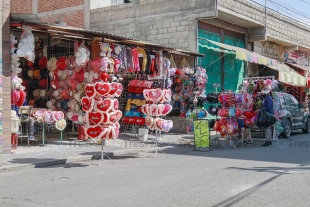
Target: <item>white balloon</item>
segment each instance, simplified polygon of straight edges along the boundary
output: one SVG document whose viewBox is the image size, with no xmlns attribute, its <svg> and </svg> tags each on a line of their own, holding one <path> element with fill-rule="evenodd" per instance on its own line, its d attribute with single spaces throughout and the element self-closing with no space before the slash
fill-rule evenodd
<svg viewBox="0 0 310 207">
<path fill-rule="evenodd" d="M 58 97 L 60 93 L 58 92 L 60 91 L 56 90 L 53 92 L 53 96 L 56 97 Z"/>
<path fill-rule="evenodd" d="M 89 72 L 85 72 L 84 74 L 84 78 L 87 79 L 90 77 L 90 73 Z"/>
<path fill-rule="evenodd" d="M 47 101 L 46 105 L 47 107 L 47 108 L 51 109 L 52 107 L 53 106 L 51 101 Z"/>
<path fill-rule="evenodd" d="M 50 78 L 51 77 L 55 76 L 54 75 L 54 74 L 51 70 L 49 73 Z"/>
<path fill-rule="evenodd" d="M 75 57 L 77 58 L 81 57 L 82 54 L 78 51 L 75 53 Z"/>
<path fill-rule="evenodd" d="M 94 79 L 98 79 L 99 78 L 99 74 L 97 73 L 98 72 L 94 73 L 94 77 L 93 75 Z"/>
<path fill-rule="evenodd" d="M 84 120 L 83 115 L 79 115 L 78 117 L 78 121 L 82 123 L 83 121 L 84 123 Z"/>
<path fill-rule="evenodd" d="M 25 55 L 24 51 L 20 49 L 18 49 L 17 52 L 17 56 L 20 57 L 24 57 Z"/>
<path fill-rule="evenodd" d="M 62 77 L 63 73 L 63 71 L 59 70 L 57 73 L 58 76 L 61 77 Z"/>
<path fill-rule="evenodd" d="M 67 116 L 68 119 L 71 119 L 73 115 L 73 113 L 71 112 L 67 112 L 66 116 Z"/>
</svg>

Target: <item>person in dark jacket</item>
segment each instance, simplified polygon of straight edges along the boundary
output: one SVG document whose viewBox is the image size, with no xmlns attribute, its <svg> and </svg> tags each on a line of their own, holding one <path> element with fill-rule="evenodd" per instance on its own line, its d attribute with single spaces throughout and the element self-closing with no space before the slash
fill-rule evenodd
<svg viewBox="0 0 310 207">
<path fill-rule="evenodd" d="M 274 115 L 274 112 L 273 99 L 270 94 L 270 90 L 261 90 L 262 95 L 264 98 L 261 109 L 273 115 Z M 272 136 L 271 127 L 265 127 L 264 130 L 265 130 L 265 134 L 266 140 L 264 144 L 261 145 L 263 146 L 268 146 L 272 145 L 272 141 L 271 140 Z"/>
</svg>

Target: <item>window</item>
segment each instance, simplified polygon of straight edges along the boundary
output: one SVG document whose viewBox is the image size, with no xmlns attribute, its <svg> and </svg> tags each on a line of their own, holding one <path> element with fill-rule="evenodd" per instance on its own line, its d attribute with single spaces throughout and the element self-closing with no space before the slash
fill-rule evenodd
<svg viewBox="0 0 310 207">
<path fill-rule="evenodd" d="M 284 105 L 289 106 L 294 106 L 294 102 L 292 100 L 290 95 L 286 94 L 284 94 Z"/>
<path fill-rule="evenodd" d="M 293 102 L 294 106 L 298 107 L 299 106 L 299 102 L 297 100 L 294 96 L 291 96 L 291 98 Z"/>
</svg>

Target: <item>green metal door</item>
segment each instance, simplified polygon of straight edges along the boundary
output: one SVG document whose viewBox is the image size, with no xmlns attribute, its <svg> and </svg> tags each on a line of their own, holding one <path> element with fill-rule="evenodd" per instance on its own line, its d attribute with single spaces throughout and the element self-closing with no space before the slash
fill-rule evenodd
<svg viewBox="0 0 310 207">
<path fill-rule="evenodd" d="M 198 39 L 199 47 L 199 53 L 205 54 L 205 58 L 199 58 L 198 62 L 198 66 L 200 66 L 207 69 L 208 81 L 206 88 L 206 92 L 207 94 L 214 91 L 214 87 L 211 85 L 216 84 L 221 84 L 221 53 L 219 47 L 203 39 L 207 39 L 212 40 L 217 42 L 221 42 L 221 36 L 218 34 L 210 32 L 203 30 L 199 30 L 199 37 L 204 38 L 202 39 Z M 215 51 L 215 50 L 211 48 L 217 48 L 218 50 L 219 51 Z"/>
<path fill-rule="evenodd" d="M 236 59 L 236 55 L 230 53 L 224 56 L 224 90 L 226 91 L 228 90 L 237 91 L 241 83 L 244 76 L 244 61 L 243 61 Z M 243 48 L 245 47 L 244 42 L 244 41 L 230 37 L 224 36 L 224 44 L 230 45 Z"/>
<path fill-rule="evenodd" d="M 199 53 L 205 54 L 205 58 L 199 58 L 198 64 L 205 68 L 206 68 L 208 76 L 208 82 L 206 90 L 206 94 L 215 91 L 213 84 L 220 84 L 219 90 L 220 92 L 223 87 L 225 91 L 228 90 L 236 91 L 241 83 L 244 76 L 244 62 L 236 59 L 236 56 L 234 52 L 224 52 L 217 46 L 204 39 L 206 39 L 218 42 L 222 42 L 222 38 L 220 34 L 206 31 L 199 28 L 198 33 L 198 45 Z M 238 47 L 244 48 L 246 44 L 242 40 L 226 36 L 223 36 L 223 43 L 225 44 L 232 45 Z M 222 67 L 222 60 L 221 56 L 223 56 L 223 70 Z"/>
</svg>

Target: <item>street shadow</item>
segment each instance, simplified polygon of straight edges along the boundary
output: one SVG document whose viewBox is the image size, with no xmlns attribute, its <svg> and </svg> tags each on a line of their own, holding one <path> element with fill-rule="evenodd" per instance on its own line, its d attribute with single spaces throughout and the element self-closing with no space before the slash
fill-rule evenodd
<svg viewBox="0 0 310 207">
<path fill-rule="evenodd" d="M 224 200 L 212 206 L 213 207 L 227 207 L 232 206 L 241 201 L 270 183 L 278 178 L 283 175 L 290 174 L 289 170 L 310 170 L 310 168 L 298 167 L 286 168 L 288 167 L 261 167 L 247 168 L 234 167 L 230 167 L 225 169 L 230 169 L 235 170 L 233 169 L 249 171 L 262 172 L 266 172 L 275 174 L 274 176 L 250 188 L 243 191 Z"/>
<path fill-rule="evenodd" d="M 18 164 L 30 164 L 34 165 L 34 168 L 40 168 L 53 167 L 57 167 L 60 165 L 68 164 L 67 161 L 67 159 L 58 159 L 40 158 L 16 158 L 8 162 Z M 88 165 L 84 165 L 80 164 L 81 165 L 76 164 L 78 165 L 71 165 L 71 167 L 84 167 Z"/>
<path fill-rule="evenodd" d="M 284 163 L 301 164 L 305 164 L 305 161 L 310 161 L 310 155 L 309 151 L 310 145 L 310 136 L 301 134 L 300 132 L 294 132 L 289 139 L 280 139 L 277 141 L 273 141 L 272 146 L 266 147 L 260 147 L 265 142 L 263 139 L 257 140 L 253 140 L 254 144 L 251 146 L 241 145 L 236 148 L 230 146 L 222 147 L 221 142 L 217 145 L 211 145 L 210 151 L 194 151 L 194 146 L 190 144 L 181 145 L 177 145 L 173 148 L 168 148 L 163 150 L 165 154 L 183 155 L 192 156 L 196 156 L 214 158 L 237 159 L 241 160 L 258 161 L 273 162 Z"/>
</svg>

